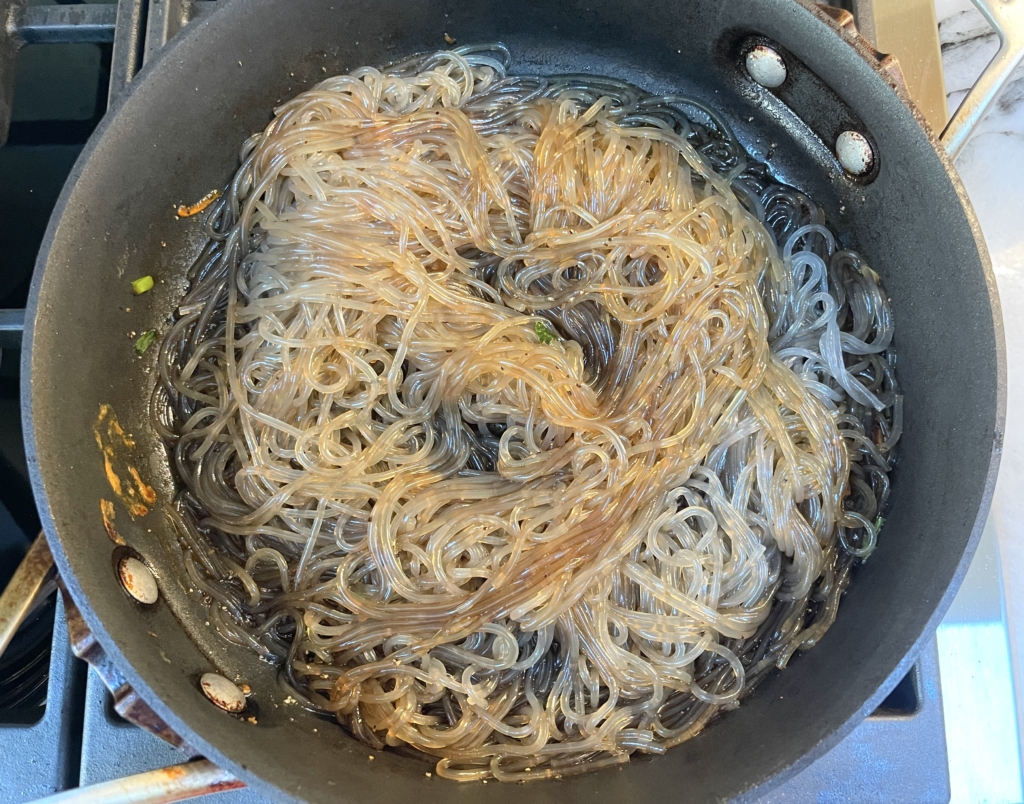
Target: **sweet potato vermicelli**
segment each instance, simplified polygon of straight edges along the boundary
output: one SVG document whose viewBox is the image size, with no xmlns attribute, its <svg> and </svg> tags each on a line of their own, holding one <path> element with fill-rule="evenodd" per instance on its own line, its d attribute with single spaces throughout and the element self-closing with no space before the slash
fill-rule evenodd
<svg viewBox="0 0 1024 804">
<path fill-rule="evenodd" d="M 304 704 L 335 715 L 366 743 L 429 755 L 443 777 L 519 780 L 559 775 L 623 761 L 634 751 L 659 752 L 692 736 L 768 671 L 819 638 L 833 621 L 853 563 L 872 551 L 889 490 L 888 465 L 901 428 L 890 310 L 876 275 L 857 254 L 839 249 L 817 205 L 748 158 L 715 111 L 682 97 L 651 97 L 625 83 L 595 76 L 509 76 L 506 49 L 493 45 L 423 56 L 384 70 L 365 68 L 326 81 L 281 106 L 269 128 L 246 142 L 236 177 L 211 209 L 209 243 L 196 263 L 176 322 L 162 343 L 153 418 L 173 449 L 182 487 L 174 512 L 191 580 L 207 599 L 211 620 L 226 637 L 280 662 Z"/>
</svg>

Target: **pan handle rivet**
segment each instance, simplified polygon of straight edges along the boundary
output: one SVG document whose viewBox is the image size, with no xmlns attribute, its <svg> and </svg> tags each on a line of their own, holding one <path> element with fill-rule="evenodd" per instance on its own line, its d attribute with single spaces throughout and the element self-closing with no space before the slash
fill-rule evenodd
<svg viewBox="0 0 1024 804">
<path fill-rule="evenodd" d="M 242 690 L 235 684 L 223 676 L 213 673 L 205 673 L 200 680 L 200 687 L 208 699 L 221 709 L 233 713 L 241 713 L 246 707 L 246 698 Z"/>
<path fill-rule="evenodd" d="M 157 602 L 159 595 L 158 584 L 151 570 L 139 559 L 129 556 L 119 562 L 118 569 L 120 580 L 125 591 L 133 598 L 140 603 L 150 605 Z"/>
<path fill-rule="evenodd" d="M 875 159 L 873 150 L 871 145 L 865 136 L 856 131 L 848 130 L 840 134 L 836 142 L 836 154 L 840 163 L 846 171 L 857 176 L 864 175 L 872 169 Z"/>
<path fill-rule="evenodd" d="M 780 54 L 768 45 L 758 44 L 746 54 L 745 61 L 746 69 L 755 82 L 769 89 L 776 89 L 785 82 L 788 72 L 785 62 Z"/>
</svg>

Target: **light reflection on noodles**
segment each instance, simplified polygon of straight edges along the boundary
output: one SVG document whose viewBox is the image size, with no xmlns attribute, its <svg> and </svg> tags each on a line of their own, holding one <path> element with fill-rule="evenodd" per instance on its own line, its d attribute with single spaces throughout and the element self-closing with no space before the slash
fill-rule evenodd
<svg viewBox="0 0 1024 804">
<path fill-rule="evenodd" d="M 191 580 L 208 599 L 211 620 L 227 638 L 283 663 L 288 681 L 306 706 L 335 714 L 361 741 L 433 758 L 441 775 L 461 779 L 536 779 L 624 761 L 634 751 L 659 752 L 692 736 L 768 671 L 819 639 L 832 622 L 855 560 L 871 553 L 889 492 L 889 460 L 902 426 L 889 307 L 875 274 L 857 254 L 839 249 L 819 207 L 748 158 L 714 110 L 680 97 L 651 97 L 622 82 L 593 76 L 507 77 L 508 52 L 490 45 L 417 58 L 383 71 L 367 68 L 329 79 L 281 106 L 268 129 L 245 142 L 241 167 L 209 218 L 210 242 L 194 266 L 178 319 L 162 345 L 153 419 L 172 447 L 183 487 L 173 511 Z"/>
</svg>

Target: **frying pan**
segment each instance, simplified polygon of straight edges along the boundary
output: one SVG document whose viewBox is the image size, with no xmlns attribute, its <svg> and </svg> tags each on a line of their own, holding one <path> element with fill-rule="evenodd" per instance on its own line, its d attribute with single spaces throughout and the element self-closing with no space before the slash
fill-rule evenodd
<svg viewBox="0 0 1024 804">
<path fill-rule="evenodd" d="M 264 794 L 286 801 L 513 801 L 525 794 L 538 803 L 663 800 L 702 801 L 755 798 L 826 751 L 870 713 L 905 673 L 946 609 L 970 560 L 991 495 L 1002 438 L 1006 370 L 995 285 L 978 225 L 945 149 L 913 109 L 895 72 L 809 0 L 507 2 L 503 0 L 227 0 L 217 12 L 199 20 L 140 75 L 132 92 L 106 117 L 76 164 L 55 211 L 38 261 L 27 316 L 23 406 L 28 456 L 45 531 L 68 592 L 101 647 L 129 684 L 184 741 Z M 687 94 L 722 111 L 750 151 L 823 206 L 842 243 L 864 253 L 891 295 L 906 413 L 890 513 L 876 553 L 859 568 L 834 626 L 815 648 L 799 656 L 698 737 L 653 760 L 639 757 L 621 768 L 530 785 L 461 785 L 427 777 L 424 764 L 385 750 L 369 763 L 367 749 L 330 722 L 288 703 L 275 668 L 216 636 L 186 584 L 172 530 L 160 510 L 176 489 L 165 450 L 148 421 L 156 349 L 138 357 L 128 333 L 165 329 L 185 287 L 184 272 L 203 242 L 201 219 L 176 220 L 172 208 L 224 185 L 236 168 L 241 141 L 268 122 L 273 106 L 328 75 L 444 47 L 446 33 L 461 43 L 504 41 L 514 54 L 513 72 L 592 72 L 620 77 L 651 91 Z M 149 514 L 133 519 L 119 507 L 115 527 L 125 546 L 112 543 L 101 518 L 100 500 L 112 496 L 92 431 L 101 405 L 110 405 L 135 441 L 129 457 L 159 497 Z M 198 677 L 213 670 L 253 687 L 247 717 L 234 717 L 213 706 L 198 689 Z M 790 69 L 785 84 L 771 91 L 755 83 L 742 64 L 750 43 L 771 41 Z M 126 550 L 144 561 L 158 581 L 159 601 L 143 607 L 124 592 L 114 570 Z M 832 149 L 843 130 L 862 132 L 875 154 L 874 168 L 861 178 L 843 171 Z M 128 281 L 148 273 L 160 278 L 155 291 L 133 298 Z"/>
</svg>

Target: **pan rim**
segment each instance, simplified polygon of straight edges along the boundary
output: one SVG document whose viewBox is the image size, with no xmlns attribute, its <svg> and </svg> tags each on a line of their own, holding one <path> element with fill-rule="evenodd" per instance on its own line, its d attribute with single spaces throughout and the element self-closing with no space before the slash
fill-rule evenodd
<svg viewBox="0 0 1024 804">
<path fill-rule="evenodd" d="M 216 15 L 238 12 L 247 0 L 225 0 L 210 18 L 198 18 L 174 39 L 138 76 L 129 92 L 123 94 L 107 114 L 76 161 L 54 209 L 35 266 L 26 313 L 22 366 L 22 419 L 32 485 L 44 530 L 67 589 L 99 643 L 133 686 L 164 720 L 206 755 L 260 791 L 278 798 L 295 797 L 260 777 L 255 771 L 242 765 L 204 737 L 162 700 L 127 658 L 114 637 L 95 614 L 71 566 L 55 525 L 35 447 L 37 435 L 34 417 L 32 388 L 33 344 L 40 311 L 40 293 L 48 258 L 75 186 L 96 147 L 123 109 L 131 103 L 136 91 L 200 37 Z M 950 160 L 922 116 L 901 87 L 895 84 L 865 45 L 815 6 L 812 0 L 796 0 L 800 6 L 849 44 L 885 84 L 889 85 L 919 123 L 945 169 L 974 236 L 989 296 L 996 349 L 996 390 L 995 433 L 981 504 L 966 547 L 952 578 L 913 646 L 874 694 L 854 714 L 811 749 L 775 775 L 738 795 L 738 801 L 752 800 L 787 781 L 841 741 L 868 714 L 873 711 L 910 668 L 921 648 L 931 637 L 953 599 L 977 547 L 992 498 L 1001 453 L 1006 411 L 1006 355 L 1001 310 L 990 258 L 971 202 Z"/>
</svg>

